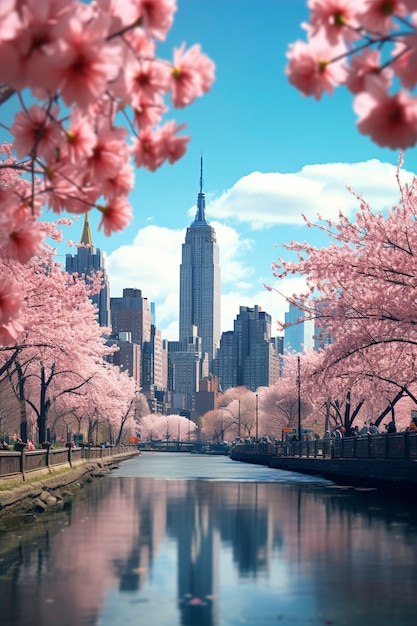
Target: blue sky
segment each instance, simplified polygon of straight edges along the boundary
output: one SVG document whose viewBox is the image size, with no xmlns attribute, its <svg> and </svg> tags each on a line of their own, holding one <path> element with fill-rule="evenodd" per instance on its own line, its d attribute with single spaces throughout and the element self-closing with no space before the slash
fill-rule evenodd
<svg viewBox="0 0 417 626">
<path fill-rule="evenodd" d="M 222 275 L 222 331 L 231 330 L 240 305 L 251 306 L 258 304 L 276 320 L 282 320 L 287 306 L 284 299 L 263 289 L 263 283 L 273 284 L 285 293 L 291 294 L 302 288 L 299 278 L 279 285 L 273 282 L 270 265 L 278 253 L 286 254 L 280 244 L 294 240 L 317 241 L 317 234 L 302 225 L 301 212 L 314 219 L 318 212 L 325 216 L 336 216 L 340 208 L 349 214 L 357 204 L 344 188 L 349 184 L 377 209 L 393 204 L 398 198 L 395 175 L 398 153 L 379 148 L 356 131 L 351 97 L 343 88 L 318 102 L 303 97 L 288 83 L 285 75 L 286 53 L 289 43 L 305 36 L 300 24 L 309 18 L 305 0 L 178 0 L 178 10 L 166 43 L 159 47 L 159 56 L 171 58 L 172 47 L 199 43 L 216 64 L 216 81 L 211 92 L 187 108 L 171 112 L 169 117 L 187 125 L 187 133 L 192 136 L 186 156 L 173 166 L 167 164 L 155 173 L 137 169 L 135 190 L 130 196 L 135 217 L 127 229 L 108 238 L 97 232 L 99 216 L 91 215 L 93 243 L 104 251 L 112 296 L 120 296 L 124 286 L 142 289 L 143 295 L 156 304 L 156 322 L 166 339 L 178 339 L 178 300 L 181 248 L 186 228 L 194 218 L 199 182 L 200 154 L 204 156 L 204 189 L 206 196 L 207 218 L 216 230 L 219 244 Z M 405 156 L 404 170 L 417 171 L 416 150 L 410 150 Z M 77 222 L 68 236 L 79 241 L 83 222 Z"/>
</svg>

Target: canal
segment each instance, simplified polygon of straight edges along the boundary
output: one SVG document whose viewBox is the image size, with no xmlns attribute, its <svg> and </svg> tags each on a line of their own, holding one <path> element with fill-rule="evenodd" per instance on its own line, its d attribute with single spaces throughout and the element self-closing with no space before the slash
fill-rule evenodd
<svg viewBox="0 0 417 626">
<path fill-rule="evenodd" d="M 227 457 L 192 454 L 145 452 L 82 489 L 63 512 L 47 513 L 19 527 L 2 532 L 0 539 L 0 626 L 196 626 L 281 625 L 415 626 L 417 611 L 417 505 L 377 491 L 340 487 L 318 478 L 232 461 Z"/>
</svg>

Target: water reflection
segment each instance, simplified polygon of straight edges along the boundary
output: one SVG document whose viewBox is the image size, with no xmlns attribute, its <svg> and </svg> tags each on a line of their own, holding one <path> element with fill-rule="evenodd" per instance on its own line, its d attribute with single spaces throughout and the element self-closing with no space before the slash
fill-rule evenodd
<svg viewBox="0 0 417 626">
<path fill-rule="evenodd" d="M 0 541 L 0 590 L 2 601 L 0 624 L 50 626 L 57 624 L 114 626 L 150 622 L 157 626 L 209 626 L 264 623 L 301 624 L 407 625 L 415 624 L 417 559 L 417 519 L 415 506 L 381 497 L 374 491 L 353 491 L 293 475 L 284 481 L 266 482 L 263 469 L 239 465 L 239 473 L 247 471 L 248 481 L 230 479 L 237 471 L 235 463 L 219 460 L 220 476 L 185 480 L 184 459 L 169 458 L 170 465 L 181 462 L 184 476 L 168 480 L 145 477 L 147 460 L 145 455 L 136 461 L 124 464 L 121 471 L 86 488 L 67 510 L 48 519 L 43 517 L 20 530 L 3 532 Z M 172 468 L 167 475 L 180 476 Z M 207 462 L 201 458 L 199 469 Z M 258 483 L 255 475 L 264 477 Z"/>
</svg>

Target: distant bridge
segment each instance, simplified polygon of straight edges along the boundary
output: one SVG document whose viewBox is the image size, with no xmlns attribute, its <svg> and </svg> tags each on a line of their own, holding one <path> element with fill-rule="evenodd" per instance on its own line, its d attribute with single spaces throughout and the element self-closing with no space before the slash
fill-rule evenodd
<svg viewBox="0 0 417 626">
<path fill-rule="evenodd" d="M 228 444 L 218 444 L 196 441 L 187 441 L 148 441 L 140 442 L 138 445 L 139 450 L 144 451 L 178 452 L 194 453 L 199 454 L 228 455 L 230 448 Z"/>
</svg>

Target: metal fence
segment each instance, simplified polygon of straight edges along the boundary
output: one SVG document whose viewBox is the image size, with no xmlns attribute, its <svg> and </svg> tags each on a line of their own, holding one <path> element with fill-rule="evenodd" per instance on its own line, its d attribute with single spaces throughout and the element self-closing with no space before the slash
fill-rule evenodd
<svg viewBox="0 0 417 626">
<path fill-rule="evenodd" d="M 333 458 L 384 459 L 408 459 L 417 460 L 417 432 L 403 432 L 394 434 L 362 435 L 337 439 L 316 439 L 308 441 L 303 441 L 268 443 L 243 443 L 235 444 L 241 452 L 248 454 L 267 455 L 281 457 L 299 457 L 329 459 Z"/>
<path fill-rule="evenodd" d="M 0 450 L 0 478 L 12 477 L 16 475 L 23 475 L 38 470 L 55 468 L 61 465 L 67 465 L 72 466 L 84 461 L 104 459 L 125 456 L 130 456 L 134 453 L 138 452 L 137 445 L 106 447 L 104 448 L 98 447 L 70 448 L 52 448 L 39 450 L 29 451 L 24 450 L 20 451 Z"/>
</svg>

